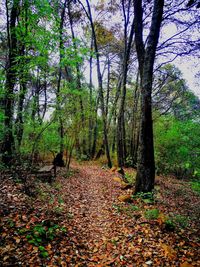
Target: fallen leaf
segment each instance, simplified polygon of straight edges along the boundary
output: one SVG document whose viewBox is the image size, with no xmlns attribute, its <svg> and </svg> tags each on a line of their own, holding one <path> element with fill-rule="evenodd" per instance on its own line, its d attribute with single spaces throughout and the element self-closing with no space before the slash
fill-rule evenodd
<svg viewBox="0 0 200 267">
<path fill-rule="evenodd" d="M 120 183 L 122 182 L 122 179 L 119 177 L 114 177 L 113 180 Z"/>
<path fill-rule="evenodd" d="M 165 253 L 165 257 L 167 257 L 171 260 L 175 259 L 176 257 L 176 252 L 171 246 L 164 244 L 161 245 L 161 246 Z"/>
<path fill-rule="evenodd" d="M 187 262 L 183 262 L 185 263 L 181 263 L 180 266 L 181 267 L 192 267 L 193 265 Z"/>
<path fill-rule="evenodd" d="M 132 196 L 130 195 L 121 195 L 118 197 L 118 201 L 119 200 L 122 202 L 132 202 Z"/>
</svg>

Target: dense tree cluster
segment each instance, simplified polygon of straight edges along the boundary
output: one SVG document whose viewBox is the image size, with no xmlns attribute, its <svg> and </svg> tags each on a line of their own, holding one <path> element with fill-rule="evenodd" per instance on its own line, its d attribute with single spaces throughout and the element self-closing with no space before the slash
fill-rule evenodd
<svg viewBox="0 0 200 267">
<path fill-rule="evenodd" d="M 2 4 L 2 20 L 0 38 L 1 55 L 0 76 L 1 89 L 0 96 L 0 146 L 2 166 L 10 166 L 18 160 L 27 158 L 33 163 L 39 157 L 43 157 L 56 152 L 66 155 L 68 165 L 72 152 L 75 157 L 84 160 L 93 159 L 98 155 L 105 154 L 109 168 L 117 160 L 118 167 L 130 166 L 137 167 L 136 191 L 150 191 L 154 188 L 155 168 L 160 172 L 176 173 L 183 176 L 186 172 L 192 176 L 200 176 L 199 163 L 198 135 L 200 115 L 200 101 L 188 88 L 179 69 L 172 64 L 174 59 L 181 56 L 199 57 L 199 1 L 177 1 L 159 0 L 149 1 L 135 0 L 99 1 L 93 5 L 93 1 L 54 0 L 50 1 L 4 0 Z M 156 130 L 153 134 L 153 124 Z M 170 28 L 171 34 L 166 30 Z"/>
</svg>

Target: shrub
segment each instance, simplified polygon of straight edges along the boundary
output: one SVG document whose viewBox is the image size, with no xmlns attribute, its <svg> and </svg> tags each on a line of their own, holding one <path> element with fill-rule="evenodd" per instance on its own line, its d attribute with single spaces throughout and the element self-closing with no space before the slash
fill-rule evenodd
<svg viewBox="0 0 200 267">
<path fill-rule="evenodd" d="M 192 190 L 193 190 L 199 194 L 200 194 L 200 181 L 194 181 L 190 183 L 191 185 Z"/>
<path fill-rule="evenodd" d="M 196 121 L 192 120 L 182 121 L 176 119 L 171 115 L 166 115 L 160 117 L 155 123 L 154 127 L 155 141 L 155 153 L 156 167 L 157 173 L 168 174 L 173 174 L 180 178 L 189 178 L 200 177 L 200 157 L 198 156 L 200 152 L 200 138 L 199 134 L 200 130 L 200 124 Z"/>
</svg>

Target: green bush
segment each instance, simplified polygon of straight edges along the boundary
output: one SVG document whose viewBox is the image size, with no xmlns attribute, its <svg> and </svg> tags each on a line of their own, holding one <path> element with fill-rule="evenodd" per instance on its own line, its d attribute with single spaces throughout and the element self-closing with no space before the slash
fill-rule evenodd
<svg viewBox="0 0 200 267">
<path fill-rule="evenodd" d="M 168 174 L 173 174 L 180 178 L 191 178 L 200 177 L 200 156 L 199 158 L 200 150 L 200 124 L 194 120 L 186 121 L 181 121 L 176 119 L 170 115 L 166 115 L 161 117 L 154 123 L 155 147 L 155 156 L 157 173 Z"/>
</svg>

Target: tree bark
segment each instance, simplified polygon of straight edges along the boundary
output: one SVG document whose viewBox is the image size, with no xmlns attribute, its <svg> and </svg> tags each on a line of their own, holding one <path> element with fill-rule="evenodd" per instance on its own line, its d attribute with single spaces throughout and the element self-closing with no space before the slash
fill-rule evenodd
<svg viewBox="0 0 200 267">
<path fill-rule="evenodd" d="M 73 25 L 73 18 L 71 12 L 70 1 L 68 1 L 68 13 L 70 25 L 71 32 L 72 38 L 73 48 L 74 46 L 75 55 L 77 55 L 77 45 L 75 39 L 75 35 Z M 76 85 L 78 90 L 81 91 L 82 91 L 81 78 L 80 65 L 77 61 L 76 63 Z M 81 123 L 83 131 L 85 127 L 85 120 L 84 109 L 83 104 L 82 97 L 83 96 L 79 95 L 79 100 L 81 115 Z M 82 145 L 83 149 L 82 151 L 83 155 L 87 155 L 86 144 L 86 140 L 83 133 L 82 140 Z"/>
<path fill-rule="evenodd" d="M 152 85 L 153 69 L 155 58 L 156 49 L 158 42 L 160 31 L 162 19 L 163 12 L 164 0 L 154 0 L 153 8 L 153 12 L 149 34 L 147 38 L 147 44 L 146 49 L 143 40 L 143 15 L 142 0 L 135 0 L 134 3 L 135 29 L 135 41 L 140 73 L 141 81 L 141 118 L 139 138 L 139 143 L 137 165 L 137 173 L 136 178 L 135 193 L 140 192 L 149 192 L 154 188 L 155 174 L 154 148 L 153 143 L 153 134 L 152 111 Z"/>
<path fill-rule="evenodd" d="M 88 151 L 91 159 L 92 156 L 93 158 L 92 151 L 92 137 L 93 125 L 92 121 L 93 121 L 92 117 L 93 119 L 92 112 L 93 108 L 92 101 L 92 90 L 93 86 L 92 77 L 92 68 L 93 58 L 91 54 L 90 57 L 89 64 L 90 68 L 90 72 L 89 89 L 89 125 L 88 130 L 89 128 L 88 135 Z M 93 49 L 93 39 L 91 35 L 91 53 Z"/>
<path fill-rule="evenodd" d="M 129 38 L 128 35 L 128 27 L 130 16 L 130 2 L 129 0 L 128 6 L 127 15 L 125 9 L 124 1 L 122 1 L 122 5 L 124 17 L 124 51 L 123 66 L 123 70 L 122 77 L 123 75 L 122 84 L 122 93 L 118 117 L 117 132 L 117 147 L 118 165 L 121 169 L 125 164 L 126 159 L 127 155 L 126 142 L 126 137 L 125 122 L 124 115 L 125 111 L 124 109 L 126 97 L 126 88 L 127 78 L 128 68 L 128 64 L 130 57 L 131 47 L 133 39 L 134 31 L 134 20 L 132 23 Z"/>
<path fill-rule="evenodd" d="M 60 152 L 63 156 L 64 148 L 64 133 L 63 120 L 61 112 L 60 93 L 62 71 L 61 64 L 62 63 L 64 46 L 63 41 L 63 28 L 65 16 L 66 9 L 67 3 L 69 1 L 65 0 L 64 5 L 61 12 L 61 16 L 59 28 L 59 39 L 60 37 L 59 44 L 59 54 L 60 52 L 59 59 L 59 64 L 60 64 L 59 68 L 57 85 L 56 100 L 57 101 L 56 106 L 56 110 L 58 117 L 59 123 L 59 127 L 58 131 L 60 136 Z"/>
<path fill-rule="evenodd" d="M 139 126 L 137 125 L 138 119 L 139 115 L 138 117 L 139 109 L 138 111 L 139 97 L 139 71 L 138 71 L 136 80 L 136 84 L 133 97 L 134 101 L 133 107 L 131 131 L 130 149 L 130 154 L 132 161 L 132 166 L 135 167 L 137 163 L 137 156 L 138 142 L 138 138 Z"/>
<path fill-rule="evenodd" d="M 9 22 L 8 1 L 6 1 L 7 24 L 8 51 L 8 66 L 6 72 L 5 92 L 4 105 L 4 113 L 5 117 L 4 122 L 5 131 L 4 138 L 2 145 L 2 155 L 3 153 L 2 159 L 3 163 L 9 166 L 13 158 L 13 154 L 15 150 L 14 142 L 13 129 L 13 117 L 14 95 L 14 88 L 16 80 L 17 73 L 16 69 L 17 65 L 17 46 L 16 27 L 16 23 L 18 15 L 19 0 L 14 0 L 13 3 L 10 16 L 10 20 Z"/>
<path fill-rule="evenodd" d="M 96 34 L 92 18 L 92 16 L 89 1 L 87 0 L 86 1 L 88 9 L 88 16 L 90 23 L 92 31 L 94 44 L 95 54 L 96 52 L 97 68 L 97 72 L 99 88 L 99 92 L 100 104 L 102 115 L 103 123 L 104 141 L 104 142 L 106 153 L 108 163 L 108 167 L 112 168 L 112 163 L 111 161 L 109 148 L 107 130 L 107 124 L 105 108 L 104 104 L 103 85 L 101 72 L 100 67 L 100 63 L 98 47 L 97 43 Z"/>
<path fill-rule="evenodd" d="M 19 42 L 19 46 L 21 46 L 20 50 L 21 62 L 19 62 L 20 66 L 20 72 L 19 77 L 20 89 L 18 103 L 16 120 L 15 121 L 15 130 L 17 142 L 17 149 L 20 154 L 20 150 L 24 129 L 24 123 L 23 116 L 24 106 L 24 102 L 27 90 L 26 86 L 27 80 L 26 67 L 25 69 L 26 64 L 26 60 L 24 58 L 26 54 L 26 47 L 25 38 L 27 37 L 28 31 L 28 2 L 26 1 L 25 0 L 24 5 L 25 14 L 22 18 L 25 29 L 25 34 L 21 37 L 23 37 L 22 41 Z"/>
</svg>

